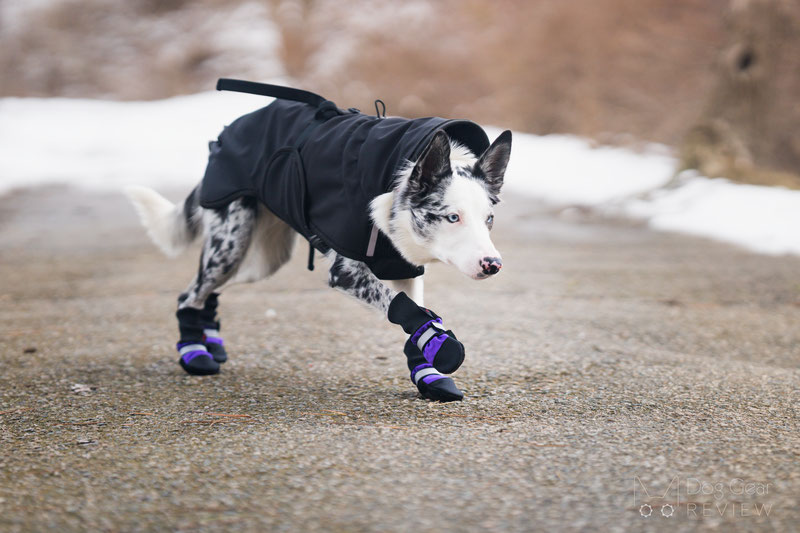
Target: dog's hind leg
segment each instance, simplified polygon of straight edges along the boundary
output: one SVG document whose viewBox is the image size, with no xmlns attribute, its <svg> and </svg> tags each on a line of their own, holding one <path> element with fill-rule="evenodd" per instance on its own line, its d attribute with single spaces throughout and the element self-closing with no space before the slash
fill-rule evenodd
<svg viewBox="0 0 800 533">
<path fill-rule="evenodd" d="M 329 285 L 350 295 L 384 313 L 391 322 L 401 325 L 410 336 L 404 348 L 412 381 L 423 396 L 429 399 L 441 401 L 461 400 L 463 395 L 451 378 L 441 374 L 439 370 L 454 372 L 464 359 L 464 348 L 451 331 L 441 328 L 441 318 L 434 313 L 418 305 L 403 292 L 393 291 L 377 278 L 364 263 L 349 259 L 334 253 L 329 273 Z M 404 280 L 398 287 L 409 289 L 421 299 L 421 282 L 411 282 Z"/>
<path fill-rule="evenodd" d="M 226 362 L 228 358 L 220 332 L 221 324 L 217 311 L 219 292 L 212 292 L 206 299 L 204 307 L 200 312 L 200 316 L 203 324 L 203 343 L 208 351 L 212 356 L 215 362 L 220 363 Z"/>
<path fill-rule="evenodd" d="M 217 295 L 214 291 L 228 281 L 237 271 L 249 248 L 257 216 L 257 204 L 255 199 L 245 197 L 234 201 L 224 208 L 204 210 L 203 217 L 206 234 L 197 274 L 185 292 L 179 296 L 177 313 L 180 335 L 178 350 L 181 356 L 179 362 L 188 373 L 199 375 L 216 374 L 219 370 L 219 363 L 205 344 L 211 332 L 218 339 L 218 321 L 216 315 Z"/>
<path fill-rule="evenodd" d="M 201 314 L 203 321 L 205 347 L 217 363 L 224 363 L 227 359 L 227 354 L 220 331 L 220 319 L 216 312 L 218 301 L 218 292 L 234 284 L 255 282 L 270 276 L 289 260 L 296 238 L 294 230 L 265 207 L 259 204 L 255 223 L 246 253 L 235 273 L 225 284 L 207 297 L 204 308 Z"/>
</svg>

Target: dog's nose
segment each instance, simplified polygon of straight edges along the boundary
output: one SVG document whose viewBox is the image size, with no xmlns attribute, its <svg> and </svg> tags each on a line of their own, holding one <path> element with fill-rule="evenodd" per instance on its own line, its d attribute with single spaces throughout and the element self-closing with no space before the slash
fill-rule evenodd
<svg viewBox="0 0 800 533">
<path fill-rule="evenodd" d="M 502 267 L 502 260 L 498 257 L 484 257 L 481 261 L 482 273 L 487 276 L 493 275 L 500 271 Z"/>
</svg>

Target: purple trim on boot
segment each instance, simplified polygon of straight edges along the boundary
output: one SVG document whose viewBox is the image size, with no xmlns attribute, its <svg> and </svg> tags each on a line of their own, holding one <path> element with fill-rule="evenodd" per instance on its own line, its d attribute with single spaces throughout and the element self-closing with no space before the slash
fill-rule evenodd
<svg viewBox="0 0 800 533">
<path fill-rule="evenodd" d="M 433 363 L 434 359 L 442 345 L 449 336 L 446 334 L 441 334 L 431 338 L 425 345 L 423 351 L 423 356 L 428 362 Z"/>
<path fill-rule="evenodd" d="M 417 372 L 425 368 L 433 368 L 433 365 L 429 363 L 425 363 L 418 365 L 411 370 L 411 379 L 414 383 L 414 379 Z"/>
<path fill-rule="evenodd" d="M 416 366 L 411 372 L 411 380 L 416 383 L 415 378 L 416 374 L 421 370 L 428 368 L 433 368 L 433 365 L 428 363 L 424 363 Z M 421 381 L 425 383 L 425 384 L 429 384 L 445 377 L 439 374 L 429 374 L 429 375 L 422 377 Z"/>
<path fill-rule="evenodd" d="M 410 341 L 414 344 L 416 344 L 421 335 L 430 327 L 432 323 L 437 322 L 441 324 L 443 319 L 437 318 L 429 321 L 422 325 L 411 337 Z"/>
<path fill-rule="evenodd" d="M 218 337 L 213 337 L 205 336 L 204 338 L 204 342 L 207 343 L 211 343 L 219 345 L 223 345 L 223 339 Z"/>
<path fill-rule="evenodd" d="M 181 359 L 187 364 L 195 358 L 202 355 L 205 355 L 213 359 L 213 356 L 208 352 L 204 350 L 193 350 L 181 355 Z M 203 344 L 196 342 L 186 342 L 182 343 L 177 343 L 176 347 L 178 351 L 187 346 L 197 344 Z"/>
<path fill-rule="evenodd" d="M 211 354 L 209 352 L 202 350 L 191 351 L 186 353 L 181 356 L 182 360 L 187 364 L 191 362 L 195 358 L 203 355 L 212 358 Z"/>
</svg>

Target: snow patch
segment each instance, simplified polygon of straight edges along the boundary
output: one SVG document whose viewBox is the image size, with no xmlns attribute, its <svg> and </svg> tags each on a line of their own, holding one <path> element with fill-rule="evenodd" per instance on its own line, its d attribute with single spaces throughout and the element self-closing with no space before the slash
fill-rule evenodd
<svg viewBox="0 0 800 533">
<path fill-rule="evenodd" d="M 620 211 L 631 216 L 647 220 L 653 229 L 704 236 L 743 246 L 757 252 L 776 255 L 783 254 L 800 254 L 800 192 L 777 187 L 767 187 L 732 183 L 723 179 L 707 179 L 692 172 L 682 173 L 682 185 L 676 188 L 653 191 L 648 197 L 641 199 L 634 198 L 623 204 Z"/>
<path fill-rule="evenodd" d="M 510 190 L 538 198 L 546 202 L 559 205 L 575 204 L 592 206 L 621 199 L 648 191 L 666 184 L 674 174 L 675 159 L 667 154 L 665 148 L 657 145 L 650 146 L 642 154 L 626 149 L 606 146 L 593 148 L 588 140 L 573 136 L 557 135 L 539 136 L 514 132 L 512 154 L 504 183 Z M 485 128 L 492 140 L 502 131 L 496 128 Z"/>
<path fill-rule="evenodd" d="M 203 174 L 208 153 L 208 142 L 215 139 L 224 126 L 241 115 L 255 110 L 272 100 L 261 97 L 224 92 L 213 92 L 149 102 L 120 102 L 69 99 L 7 98 L 0 101 L 0 194 L 14 188 L 35 186 L 50 183 L 68 183 L 92 189 L 118 190 L 127 185 L 146 185 L 161 189 L 195 185 Z"/>
<path fill-rule="evenodd" d="M 514 133 L 512 155 L 506 175 L 506 191 L 527 195 L 557 206 L 583 206 L 594 207 L 610 215 L 621 215 L 644 220 L 652 229 L 684 233 L 723 241 L 765 254 L 800 254 L 800 192 L 778 187 L 767 187 L 733 183 L 723 179 L 709 179 L 687 170 L 673 180 L 677 162 L 666 147 L 652 144 L 641 151 L 612 147 L 592 147 L 588 140 L 572 136 L 555 135 L 543 136 Z M 497 128 L 486 128 L 492 140 L 502 131 Z"/>
<path fill-rule="evenodd" d="M 212 92 L 151 102 L 120 102 L 66 99 L 0 99 L 0 194 L 16 188 L 53 183 L 67 183 L 91 189 L 119 190 L 128 185 L 145 185 L 161 190 L 193 187 L 203 175 L 208 155 L 207 143 L 215 139 L 226 124 L 269 103 L 272 99 L 228 92 Z M 779 188 L 736 184 L 720 179 L 711 180 L 689 172 L 672 181 L 676 161 L 666 148 L 654 145 L 638 152 L 623 148 L 593 147 L 588 140 L 570 136 L 543 136 L 515 133 L 511 159 L 506 178 L 506 193 L 526 195 L 554 205 L 594 207 L 608 213 L 643 219 L 656 230 L 675 231 L 726 241 L 765 254 L 800 254 L 800 192 Z M 492 139 L 501 132 L 496 128 L 486 128 Z"/>
</svg>

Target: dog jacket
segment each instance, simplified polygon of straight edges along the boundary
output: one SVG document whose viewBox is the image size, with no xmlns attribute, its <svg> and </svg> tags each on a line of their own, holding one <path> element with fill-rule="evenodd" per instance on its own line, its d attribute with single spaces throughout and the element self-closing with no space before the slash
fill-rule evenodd
<svg viewBox="0 0 800 533">
<path fill-rule="evenodd" d="M 416 161 L 437 131 L 442 130 L 479 156 L 489 147 L 489 140 L 483 129 L 473 122 L 434 117 L 411 119 L 365 115 L 355 109 L 343 110 L 316 94 L 284 87 L 221 79 L 217 90 L 232 90 L 277 97 L 275 101 L 265 107 L 239 118 L 223 129 L 217 140 L 210 143 L 210 158 L 201 186 L 200 205 L 206 208 L 219 208 L 242 196 L 255 197 L 277 216 L 308 240 L 312 247 L 309 268 L 313 268 L 313 248 L 325 253 L 331 249 L 344 256 L 365 263 L 380 280 L 405 279 L 421 275 L 425 268 L 408 263 L 370 220 L 369 204 L 374 198 L 392 190 L 398 171 L 406 161 Z"/>
</svg>

